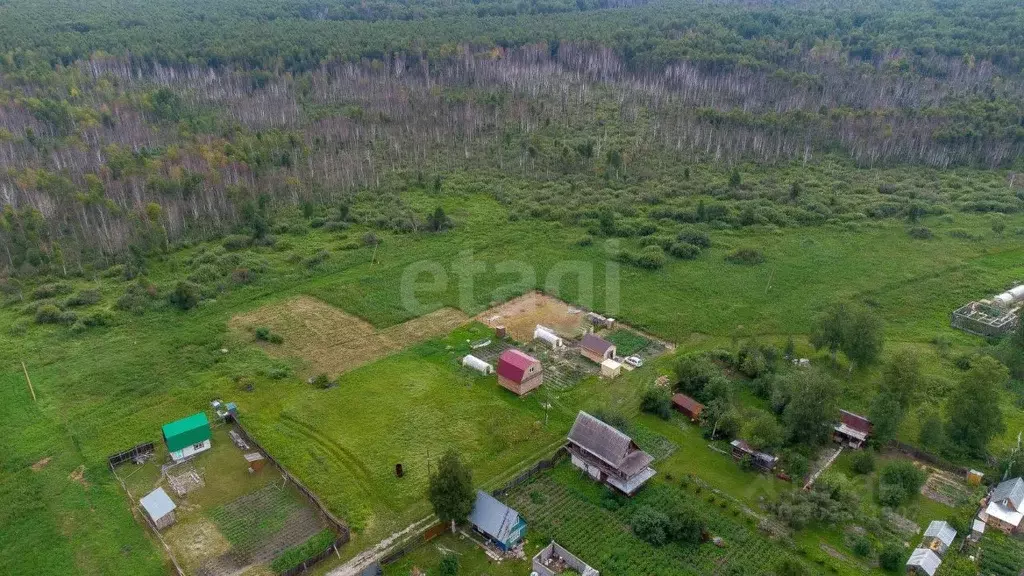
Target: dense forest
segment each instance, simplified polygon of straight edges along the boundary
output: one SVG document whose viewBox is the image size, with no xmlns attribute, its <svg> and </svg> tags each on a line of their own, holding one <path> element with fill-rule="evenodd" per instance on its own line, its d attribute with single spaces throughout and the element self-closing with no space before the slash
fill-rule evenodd
<svg viewBox="0 0 1024 576">
<path fill-rule="evenodd" d="M 425 219 L 402 210 L 400 192 L 411 186 L 440 190 L 447 175 L 469 171 L 480 191 L 506 202 L 522 202 L 527 215 L 586 225 L 608 210 L 619 216 L 694 220 L 698 204 L 715 203 L 713 214 L 699 217 L 725 225 L 808 225 L 843 214 L 883 218 L 946 209 L 1010 213 L 1024 208 L 1023 182 L 1011 173 L 979 191 L 921 190 L 901 194 L 896 182 L 853 183 L 876 194 L 871 200 L 838 202 L 828 183 L 801 196 L 799 179 L 784 183 L 743 182 L 740 172 L 766 166 L 805 166 L 810 173 L 824 160 L 856 168 L 914 166 L 926 169 L 1020 170 L 1024 149 L 1023 6 L 1011 0 L 858 2 L 524 1 L 328 2 L 39 2 L 0 0 L 0 256 L 0 268 L 27 277 L 40 271 L 81 272 L 192 240 L 243 230 L 262 240 L 270 235 L 267 214 L 295 205 L 306 211 L 342 204 L 360 222 L 399 231 L 418 230 Z M 514 194 L 502 182 L 509 177 L 522 180 Z M 690 182 L 691 169 L 715 176 Z"/>
</svg>

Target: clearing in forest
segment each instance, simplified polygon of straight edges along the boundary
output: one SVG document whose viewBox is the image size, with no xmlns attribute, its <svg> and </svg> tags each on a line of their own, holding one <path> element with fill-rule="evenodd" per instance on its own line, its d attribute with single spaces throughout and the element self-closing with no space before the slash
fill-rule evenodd
<svg viewBox="0 0 1024 576">
<path fill-rule="evenodd" d="M 284 338 L 283 344 L 264 346 L 267 352 L 274 356 L 302 358 L 312 373 L 325 373 L 336 376 L 428 339 L 447 334 L 470 319 L 458 310 L 444 308 L 401 324 L 379 330 L 367 322 L 313 297 L 300 296 L 285 301 L 273 303 L 233 317 L 228 324 L 237 333 L 252 332 L 258 327 L 266 327 Z"/>
</svg>

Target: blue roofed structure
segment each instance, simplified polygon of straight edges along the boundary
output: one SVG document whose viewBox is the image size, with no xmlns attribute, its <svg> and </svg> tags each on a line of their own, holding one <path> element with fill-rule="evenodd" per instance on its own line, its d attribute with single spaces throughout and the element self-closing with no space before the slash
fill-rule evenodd
<svg viewBox="0 0 1024 576">
<path fill-rule="evenodd" d="M 525 534 L 526 524 L 517 512 L 483 491 L 477 491 L 477 495 L 473 510 L 470 515 L 469 520 L 476 530 L 483 534 L 502 550 L 506 551 L 517 546 Z"/>
</svg>

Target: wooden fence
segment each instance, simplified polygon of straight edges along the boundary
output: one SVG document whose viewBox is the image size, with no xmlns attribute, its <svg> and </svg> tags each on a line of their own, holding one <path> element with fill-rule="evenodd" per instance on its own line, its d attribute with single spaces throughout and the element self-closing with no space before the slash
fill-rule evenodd
<svg viewBox="0 0 1024 576">
<path fill-rule="evenodd" d="M 343 545 L 348 542 L 348 535 L 346 531 L 345 535 L 340 536 L 333 542 L 317 555 L 306 559 L 300 565 L 283 572 L 279 572 L 280 576 L 295 576 L 304 572 L 327 558 L 333 554 L 338 555 L 338 547 Z"/>
<path fill-rule="evenodd" d="M 440 522 L 429 527 L 418 537 L 411 538 L 411 539 L 398 548 L 393 550 L 378 563 L 383 566 L 396 562 L 404 556 L 419 547 L 423 544 L 444 533 L 448 530 L 450 524 Z"/>
<path fill-rule="evenodd" d="M 284 477 L 294 485 L 334 528 L 338 536 L 330 546 L 316 555 L 305 560 L 300 565 L 281 573 L 282 576 L 295 576 L 304 572 L 330 556 L 332 553 L 338 555 L 337 548 L 350 541 L 350 531 L 347 525 L 343 521 L 332 514 L 318 497 L 296 478 L 292 475 L 266 450 L 252 437 L 237 418 L 231 418 L 243 440 L 260 452 L 277 468 Z"/>
<path fill-rule="evenodd" d="M 538 461 L 534 466 L 518 475 L 503 486 L 491 492 L 492 496 L 498 498 L 506 496 L 513 489 L 527 482 L 540 473 L 552 468 L 568 456 L 568 452 L 563 445 L 550 458 Z"/>
<path fill-rule="evenodd" d="M 245 441 L 265 456 L 281 473 L 284 477 L 298 488 L 314 507 L 318 509 L 337 531 L 343 541 L 341 544 L 347 543 L 350 538 L 350 532 L 348 526 L 343 521 L 332 514 L 318 497 L 285 469 L 282 465 L 249 434 L 239 420 L 233 419 L 239 433 Z"/>
<path fill-rule="evenodd" d="M 133 459 L 142 454 L 152 454 L 155 449 L 153 441 L 139 444 L 128 450 L 112 455 L 108 457 L 108 464 L 112 471 L 117 466 Z"/>
</svg>

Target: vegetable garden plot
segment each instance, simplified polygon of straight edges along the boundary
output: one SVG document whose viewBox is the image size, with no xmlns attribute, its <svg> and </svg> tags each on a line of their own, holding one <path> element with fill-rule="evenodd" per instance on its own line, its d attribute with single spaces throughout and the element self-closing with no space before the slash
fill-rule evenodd
<svg viewBox="0 0 1024 576">
<path fill-rule="evenodd" d="M 258 491 L 241 497 L 230 503 L 212 510 L 209 515 L 231 546 L 229 552 L 237 561 L 247 563 L 265 563 L 282 551 L 301 543 L 324 528 L 326 524 L 317 514 L 302 503 L 292 491 L 270 484 Z"/>
<path fill-rule="evenodd" d="M 718 501 L 710 503 L 678 487 L 657 483 L 645 487 L 632 500 L 619 499 L 587 480 L 561 470 L 554 474 L 546 474 L 512 492 L 506 500 L 529 521 L 532 530 L 556 540 L 608 576 L 636 574 L 652 575 L 709 574 L 725 568 L 725 573 L 756 574 L 788 557 L 796 558 L 781 544 L 761 535 L 752 524 L 752 520 L 729 504 Z M 664 511 L 678 506 L 703 520 L 711 534 L 725 539 L 725 547 L 720 548 L 708 543 L 697 545 L 668 544 L 657 548 L 635 537 L 629 529 L 630 518 L 637 508 L 645 505 Z"/>
</svg>

